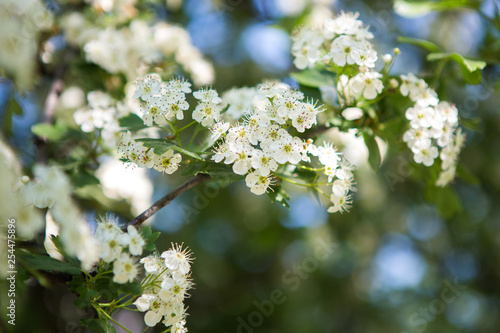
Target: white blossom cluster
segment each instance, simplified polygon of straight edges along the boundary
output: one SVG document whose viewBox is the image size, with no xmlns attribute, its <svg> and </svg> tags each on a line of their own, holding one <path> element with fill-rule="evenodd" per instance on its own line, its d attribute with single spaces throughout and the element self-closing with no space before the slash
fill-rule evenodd
<svg viewBox="0 0 500 333">
<path fill-rule="evenodd" d="M 128 112 L 128 110 L 123 103 L 115 101 L 112 97 L 105 93 L 100 91 L 92 91 L 87 94 L 88 105 L 77 110 L 73 115 L 76 124 L 79 125 L 82 131 L 88 133 L 98 131 L 100 137 L 103 141 L 104 146 L 111 148 L 116 146 L 119 140 L 120 132 L 120 127 L 117 119 L 122 115 Z"/>
<path fill-rule="evenodd" d="M 319 62 L 323 62 L 341 67 L 348 65 L 356 65 L 360 67 L 373 68 L 377 59 L 377 53 L 372 45 L 369 41 L 373 36 L 358 18 L 359 13 L 342 13 L 336 17 L 327 19 L 324 24 L 322 29 L 317 29 L 303 28 L 297 31 L 292 37 L 292 53 L 295 57 L 294 62 L 295 66 L 300 69 L 312 68 Z"/>
<path fill-rule="evenodd" d="M 99 245 L 99 255 L 102 260 L 107 263 L 113 263 L 113 281 L 120 284 L 131 282 L 137 277 L 138 269 L 136 261 L 132 256 L 139 256 L 142 254 L 145 241 L 134 226 L 129 225 L 126 232 L 122 231 L 119 226 L 116 218 L 109 216 L 97 224 L 95 235 Z"/>
<path fill-rule="evenodd" d="M 455 106 L 445 101 L 439 101 L 437 94 L 434 90 L 430 88 L 424 80 L 417 77 L 410 72 L 408 75 L 401 75 L 402 82 L 400 86 L 400 91 L 403 96 L 407 96 L 416 104 L 406 110 L 406 117 L 409 121 L 410 128 L 403 134 L 403 140 L 413 152 L 415 162 L 424 164 L 429 167 L 433 165 L 436 158 L 440 157 L 442 163 L 441 166 L 442 172 L 436 184 L 439 186 L 445 186 L 454 179 L 458 156 L 465 140 L 465 138 L 460 129 L 457 131 L 458 121 L 458 112 Z"/>
<path fill-rule="evenodd" d="M 256 106 L 254 102 L 257 94 L 257 87 L 243 87 L 241 88 L 233 88 L 223 93 L 221 97 L 222 98 L 221 107 L 226 109 L 223 115 L 223 119 L 227 121 L 234 121 L 239 119 L 251 110 Z"/>
<path fill-rule="evenodd" d="M 357 106 L 357 102 L 363 99 L 372 100 L 382 93 L 384 86 L 382 81 L 383 75 L 373 70 L 378 57 L 373 45 L 369 40 L 374 37 L 358 18 L 359 13 L 342 13 L 336 17 L 327 19 L 320 30 L 303 27 L 292 36 L 292 53 L 295 57 L 294 64 L 299 69 L 313 68 L 320 62 L 336 68 L 345 68 L 351 66 L 354 70 L 351 75 L 339 74 L 337 82 L 338 104 L 343 107 Z M 353 112 L 348 112 L 346 120 L 354 120 L 359 118 L 363 115 L 362 110 L 358 108 L 355 113 L 357 117 L 353 117 Z M 342 73 L 343 69 L 338 71 Z"/>
<path fill-rule="evenodd" d="M 174 173 L 178 168 L 182 159 L 181 155 L 177 153 L 176 154 L 172 148 L 160 155 L 154 153 L 154 149 L 145 147 L 142 142 L 138 142 L 131 138 L 131 133 L 128 131 L 123 134 L 118 148 L 118 152 L 121 153 L 123 158 L 140 167 L 153 168 L 159 172 L 170 174 Z"/>
<path fill-rule="evenodd" d="M 333 192 L 330 196 L 333 206 L 329 208 L 329 212 L 342 212 L 347 210 L 351 202 L 350 191 L 354 190 L 352 168 L 331 145 L 327 144 L 317 147 L 310 140 L 306 141 L 289 133 L 287 127 L 294 128 L 297 132 L 302 133 L 317 123 L 317 114 L 323 111 L 321 107 L 305 100 L 302 92 L 293 90 L 285 84 L 277 82 L 268 82 L 259 85 L 255 97 L 258 101 L 255 107 L 246 110 L 244 120 L 233 125 L 222 121 L 216 122 L 211 129 L 214 134 L 213 139 L 222 138 L 212 157 L 215 162 L 219 163 L 232 164 L 233 172 L 240 175 L 246 175 L 245 181 L 252 193 L 260 195 L 269 191 L 274 179 L 274 174 L 280 165 L 289 164 L 296 165 L 302 162 L 312 162 L 309 154 L 318 157 L 322 172 L 327 176 Z"/>
<path fill-rule="evenodd" d="M 91 228 L 83 218 L 77 207 L 71 198 L 71 186 L 68 178 L 58 167 L 49 167 L 37 164 L 34 168 L 34 179 L 30 180 L 25 175 L 22 180 L 25 185 L 20 188 L 17 196 L 16 205 L 20 208 L 16 216 L 19 222 L 18 228 L 19 236 L 30 240 L 45 228 L 45 219 L 37 208 L 42 209 L 48 208 L 48 212 L 58 225 L 60 238 L 65 251 L 69 255 L 79 259 L 84 270 L 90 270 L 98 259 L 97 242 L 92 236 Z"/>
<path fill-rule="evenodd" d="M 307 154 L 307 143 L 299 137 L 292 136 L 285 128 L 289 125 L 295 128 L 298 132 L 302 132 L 316 124 L 317 114 L 323 110 L 310 102 L 303 102 L 304 96 L 300 91 L 291 90 L 287 85 L 276 82 L 269 82 L 258 85 L 257 99 L 261 102 L 259 106 L 247 112 L 245 119 L 231 127 L 229 123 L 219 122 L 214 125 L 212 130 L 216 136 L 224 135 L 211 159 L 218 163 L 232 164 L 232 168 L 235 173 L 241 175 L 247 174 L 246 183 L 253 193 L 259 195 L 268 191 L 273 179 L 273 174 L 277 169 L 279 165 L 288 163 L 297 164 L 302 161 L 309 162 L 310 159 Z"/>
<path fill-rule="evenodd" d="M 82 14 L 74 12 L 62 18 L 62 25 L 65 31 L 65 37 L 71 43 L 83 48 L 88 61 L 98 64 L 107 71 L 114 74 L 124 73 L 129 80 L 133 80 L 138 76 L 147 73 L 151 67 L 163 61 L 172 59 L 181 66 L 184 72 L 189 73 L 196 85 L 211 84 L 214 79 L 214 69 L 197 48 L 193 46 L 187 31 L 181 27 L 161 22 L 150 26 L 144 21 L 137 19 L 132 20 L 129 25 L 118 29 L 112 26 L 102 29 L 84 18 Z"/>
<path fill-rule="evenodd" d="M 186 100 L 186 94 L 191 92 L 191 84 L 181 79 L 172 79 L 167 83 L 163 82 L 158 74 L 150 74 L 133 82 L 136 88 L 133 98 L 139 98 L 144 102 L 141 108 L 142 118 L 145 125 L 150 126 L 154 123 L 161 126 L 174 119 L 180 120 L 184 119 L 184 111 L 188 109 L 189 105 Z"/>
<path fill-rule="evenodd" d="M 11 0 L 2 0 L 0 7 L 0 50 L 0 67 L 4 72 L 2 76 L 8 75 L 14 78 L 16 83 L 24 89 L 29 89 L 35 81 L 34 77 L 37 67 L 37 58 L 39 37 L 42 31 L 49 29 L 52 25 L 53 21 L 53 15 L 45 6 L 44 1 L 36 0 L 25 1 Z"/>
<path fill-rule="evenodd" d="M 257 88 L 234 88 L 220 97 L 215 89 L 203 88 L 193 92 L 193 96 L 199 101 L 191 117 L 212 132 L 211 140 L 218 145 L 213 152 L 212 161 L 232 165 L 233 172 L 239 175 L 246 175 L 246 184 L 254 194 L 261 195 L 269 191 L 279 166 L 287 164 L 297 165 L 301 162 L 311 163 L 310 154 L 318 157 L 321 165 L 321 170 L 327 177 L 333 194 L 329 196 L 334 205 L 329 211 L 344 211 L 349 207 L 351 200 L 350 191 L 354 190 L 352 176 L 352 168 L 346 163 L 341 162 L 341 155 L 332 147 L 328 145 L 316 147 L 311 142 L 289 133 L 289 128 L 301 134 L 317 123 L 317 116 L 323 109 L 310 101 L 306 101 L 303 93 L 292 89 L 286 84 L 272 81 L 260 84 Z M 142 99 L 145 104 L 142 119 L 146 125 L 151 126 L 155 123 L 160 126 L 167 121 L 184 118 L 183 112 L 189 109 L 185 94 L 191 92 L 189 83 L 178 79 L 162 82 L 157 75 L 149 75 L 136 81 L 136 91 L 134 97 Z M 140 166 L 151 167 L 170 174 L 176 171 L 181 160 L 181 155 L 170 150 L 161 156 L 155 155 L 152 149 L 148 149 L 131 138 L 130 133 L 124 133 L 119 149 L 125 158 Z"/>
<path fill-rule="evenodd" d="M 163 252 L 160 256 L 156 253 L 140 260 L 146 272 L 146 277 L 142 284 L 148 287 L 146 292 L 137 299 L 134 304 L 140 312 L 146 312 L 144 319 L 146 325 L 152 327 L 162 321 L 165 326 L 170 328 L 170 332 L 181 333 L 187 332 L 185 325 L 186 309 L 184 303 L 184 299 L 188 296 L 188 290 L 192 288 L 193 284 L 190 277 L 190 272 L 191 252 L 177 245 L 167 251 Z"/>
</svg>

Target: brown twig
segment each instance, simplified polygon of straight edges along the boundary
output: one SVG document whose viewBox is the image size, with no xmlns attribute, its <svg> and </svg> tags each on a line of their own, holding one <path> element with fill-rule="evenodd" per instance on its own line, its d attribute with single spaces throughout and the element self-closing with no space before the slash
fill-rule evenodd
<svg viewBox="0 0 500 333">
<path fill-rule="evenodd" d="M 128 225 L 139 226 L 159 210 L 167 205 L 174 199 L 186 191 L 201 183 L 202 183 L 211 179 L 211 176 L 207 174 L 202 174 L 200 173 L 177 188 L 172 191 L 168 193 L 157 201 L 149 208 L 145 211 L 123 226 L 125 229 Z"/>
</svg>

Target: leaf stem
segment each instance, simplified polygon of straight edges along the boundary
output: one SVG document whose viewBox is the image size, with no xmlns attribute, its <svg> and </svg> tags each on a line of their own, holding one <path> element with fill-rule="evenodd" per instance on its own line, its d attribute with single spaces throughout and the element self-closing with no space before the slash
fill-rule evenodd
<svg viewBox="0 0 500 333">
<path fill-rule="evenodd" d="M 105 315 L 106 317 L 112 321 L 117 325 L 128 333 L 133 333 L 118 322 L 114 319 L 106 312 L 100 308 L 99 307 L 99 311 Z"/>
<path fill-rule="evenodd" d="M 193 120 L 192 122 L 184 126 L 178 130 L 178 132 L 182 132 L 184 130 L 197 123 L 197 121 Z"/>
</svg>

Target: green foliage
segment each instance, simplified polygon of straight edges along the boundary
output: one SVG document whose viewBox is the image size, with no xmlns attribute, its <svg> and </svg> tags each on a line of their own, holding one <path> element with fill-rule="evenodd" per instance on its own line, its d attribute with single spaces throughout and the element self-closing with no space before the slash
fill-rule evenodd
<svg viewBox="0 0 500 333">
<path fill-rule="evenodd" d="M 88 318 L 89 319 L 82 319 L 81 321 L 83 325 L 94 332 L 99 333 L 116 333 L 116 331 L 114 327 L 110 321 L 109 320 Z"/>
<path fill-rule="evenodd" d="M 431 53 L 427 55 L 427 61 L 435 61 L 439 60 L 446 61 L 451 60 L 457 63 L 459 66 L 466 82 L 470 84 L 480 84 L 482 80 L 482 75 L 481 70 L 486 66 L 486 62 L 479 60 L 474 60 L 465 58 L 457 53 Z"/>
<path fill-rule="evenodd" d="M 379 147 L 377 142 L 376 141 L 374 136 L 369 134 L 369 133 L 364 132 L 363 134 L 363 138 L 367 147 L 369 152 L 369 156 L 368 160 L 370 165 L 375 172 L 379 169 L 381 163 L 381 159 Z"/>
<path fill-rule="evenodd" d="M 53 272 L 66 273 L 73 275 L 81 273 L 80 267 L 68 262 L 64 262 L 53 258 L 47 255 L 32 254 L 22 250 L 16 251 L 18 260 L 24 265 L 22 266 L 29 268 L 29 270 L 41 270 L 49 272 Z"/>
<path fill-rule="evenodd" d="M 421 39 L 413 38 L 409 37 L 399 36 L 398 39 L 399 42 L 413 45 L 424 49 L 430 52 L 432 52 L 437 53 L 442 51 L 442 49 L 437 45 L 429 41 Z"/>
<path fill-rule="evenodd" d="M 284 207 L 290 209 L 289 203 L 288 202 L 290 199 L 290 197 L 280 184 L 271 188 L 273 189 L 267 193 L 272 203 L 278 202 L 280 204 Z"/>
<path fill-rule="evenodd" d="M 149 127 L 144 124 L 144 122 L 138 115 L 131 113 L 126 116 L 123 117 L 118 120 L 119 122 L 120 127 L 126 128 L 127 130 L 132 131 L 138 131 Z"/>
<path fill-rule="evenodd" d="M 11 96 L 5 108 L 2 127 L 3 130 L 6 135 L 9 136 L 12 134 L 12 118 L 14 114 L 18 115 L 22 115 L 23 111 L 17 100 L 14 95 L 15 94 L 11 94 Z"/>
<path fill-rule="evenodd" d="M 39 137 L 52 141 L 56 141 L 60 140 L 65 137 L 67 131 L 67 127 L 59 123 L 54 124 L 40 123 L 32 126 L 32 133 Z"/>
<path fill-rule="evenodd" d="M 144 146 L 150 148 L 154 149 L 154 153 L 157 155 L 161 155 L 168 151 L 168 150 L 172 149 L 190 157 L 195 158 L 193 159 L 204 160 L 201 156 L 195 153 L 185 149 L 177 145 L 171 141 L 164 139 L 143 138 L 141 139 L 136 139 L 137 142 L 142 142 Z"/>
<path fill-rule="evenodd" d="M 462 210 L 462 205 L 460 199 L 457 195 L 453 188 L 449 187 L 438 187 L 428 186 L 426 191 L 425 196 L 427 200 L 435 205 L 439 212 L 443 217 L 448 219 L 461 212 Z"/>
<path fill-rule="evenodd" d="M 302 71 L 298 72 L 291 73 L 290 76 L 294 79 L 300 84 L 305 86 L 318 88 L 317 87 L 332 85 L 333 81 L 330 75 L 327 75 L 315 70 L 307 69 Z"/>
<path fill-rule="evenodd" d="M 477 9 L 481 5 L 481 1 L 477 0 L 440 0 L 436 1 L 404 0 L 394 0 L 394 9 L 399 15 L 412 18 L 415 17 L 422 16 L 434 11 L 441 11 L 450 10 L 458 8 L 470 8 Z"/>
<path fill-rule="evenodd" d="M 231 165 L 222 164 L 211 161 L 197 161 L 189 164 L 181 171 L 181 175 L 185 176 L 190 175 L 196 175 L 200 173 L 207 174 L 211 176 L 213 181 L 220 183 L 229 183 L 243 180 L 245 176 L 241 175 L 235 174 L 233 170 Z"/>
<path fill-rule="evenodd" d="M 143 228 L 139 231 L 142 237 L 145 241 L 146 243 L 144 247 L 142 248 L 146 251 L 154 251 L 156 248 L 154 243 L 156 239 L 160 236 L 161 232 L 152 232 L 152 227 L 148 226 Z"/>
</svg>

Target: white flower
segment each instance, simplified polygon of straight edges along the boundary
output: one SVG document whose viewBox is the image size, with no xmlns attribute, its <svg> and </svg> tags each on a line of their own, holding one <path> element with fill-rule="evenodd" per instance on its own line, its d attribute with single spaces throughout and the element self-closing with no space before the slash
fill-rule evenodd
<svg viewBox="0 0 500 333">
<path fill-rule="evenodd" d="M 332 206 L 328 208 L 328 212 L 331 213 L 339 212 L 341 213 L 346 212 L 349 210 L 352 203 L 352 197 L 353 196 L 349 195 L 338 196 L 334 194 L 331 194 L 330 199 L 333 205 L 334 206 Z"/>
<path fill-rule="evenodd" d="M 384 87 L 382 81 L 379 79 L 383 77 L 379 72 L 368 72 L 364 73 L 360 73 L 355 76 L 352 80 L 352 88 L 354 92 L 361 95 L 362 94 L 364 98 L 371 100 L 377 97 L 377 95 L 381 93 Z"/>
<path fill-rule="evenodd" d="M 262 175 L 260 171 L 258 170 L 257 170 L 247 175 L 245 179 L 246 183 L 246 184 L 250 189 L 251 192 L 257 195 L 261 195 L 267 192 L 267 190 L 271 184 L 272 180 L 272 178 L 268 175 Z"/>
<path fill-rule="evenodd" d="M 190 262 L 192 261 L 191 256 L 191 252 L 186 249 L 182 249 L 182 246 L 176 245 L 175 248 L 172 244 L 173 248 L 169 250 L 162 253 L 160 258 L 164 258 L 166 267 L 172 270 L 179 270 L 183 274 L 188 274 L 190 267 Z"/>
<path fill-rule="evenodd" d="M 159 257 L 155 256 L 151 256 L 145 257 L 140 259 L 140 263 L 144 265 L 144 268 L 148 274 L 159 274 L 161 271 L 161 261 L 162 261 Z"/>
<path fill-rule="evenodd" d="M 262 176 L 268 176 L 271 171 L 275 171 L 278 167 L 278 163 L 274 159 L 269 152 L 264 152 L 257 149 L 253 151 L 251 159 L 251 166 L 255 169 L 259 171 Z"/>
<path fill-rule="evenodd" d="M 158 323 L 161 321 L 162 317 L 168 313 L 168 308 L 167 304 L 160 300 L 155 295 L 155 298 L 151 301 L 150 305 L 149 310 L 145 315 L 144 320 L 147 326 L 152 327 L 153 327 Z"/>
<path fill-rule="evenodd" d="M 410 120 L 410 126 L 415 129 L 421 128 L 429 128 L 432 122 L 432 118 L 434 114 L 434 109 L 430 107 L 424 107 L 417 104 L 413 107 L 408 108 L 405 114 L 407 119 Z"/>
<path fill-rule="evenodd" d="M 160 172 L 164 172 L 168 174 L 172 174 L 177 170 L 182 159 L 182 156 L 179 154 L 174 154 L 174 150 L 170 149 L 162 155 L 154 155 L 154 169 Z"/>
<path fill-rule="evenodd" d="M 416 146 L 414 148 L 414 158 L 415 162 L 420 164 L 421 163 L 428 167 L 433 165 L 435 158 L 437 158 L 439 154 L 438 149 L 437 147 L 433 146 L 424 146 L 420 147 Z"/>
<path fill-rule="evenodd" d="M 212 126 L 220 117 L 220 106 L 212 102 L 200 102 L 194 111 L 193 110 L 192 118 L 206 127 Z"/>
<path fill-rule="evenodd" d="M 324 40 L 322 35 L 320 31 L 312 30 L 303 28 L 294 34 L 291 38 L 293 42 L 291 52 L 295 57 L 294 64 L 299 69 L 304 69 L 308 67 L 313 67 L 320 57 L 320 48 Z"/>
<path fill-rule="evenodd" d="M 112 262 L 119 258 L 121 255 L 123 248 L 116 239 L 110 239 L 106 240 L 99 240 L 100 250 L 100 257 L 106 262 Z"/>
<path fill-rule="evenodd" d="M 187 296 L 187 290 L 190 286 L 190 281 L 186 279 L 178 280 L 169 277 L 163 280 L 161 284 L 161 289 L 158 294 L 161 300 L 165 302 L 170 302 L 174 303 L 183 302 L 185 297 Z"/>
<path fill-rule="evenodd" d="M 120 283 L 118 284 L 123 284 L 128 282 L 132 282 L 136 277 L 138 273 L 137 265 L 131 257 L 127 253 L 122 253 L 118 259 L 113 263 L 113 282 Z"/>
<path fill-rule="evenodd" d="M 218 104 L 222 102 L 222 100 L 218 95 L 217 91 L 212 89 L 205 88 L 197 91 L 193 92 L 193 96 L 197 99 L 204 103 L 209 103 Z"/>
<path fill-rule="evenodd" d="M 355 54 L 361 51 L 362 44 L 350 36 L 342 35 L 333 40 L 331 45 L 329 53 L 323 58 L 326 60 L 332 59 L 334 63 L 338 66 L 343 67 L 347 64 L 352 65 L 356 63 Z"/>
<path fill-rule="evenodd" d="M 155 74 L 151 74 L 137 80 L 133 83 L 136 87 L 133 97 L 142 99 L 144 101 L 148 101 L 152 97 L 160 93 L 161 87 L 161 79 L 159 75 Z"/>
<path fill-rule="evenodd" d="M 179 91 L 183 93 L 191 93 L 191 89 L 190 87 L 192 86 L 190 82 L 181 78 L 174 78 L 176 79 L 171 79 L 168 83 L 167 88 Z"/>
<path fill-rule="evenodd" d="M 257 89 L 253 87 L 244 87 L 240 88 L 233 88 L 223 93 L 222 98 L 222 108 L 228 107 L 224 115 L 225 119 L 234 120 L 238 120 L 242 116 L 247 113 L 253 111 L 253 103 L 257 93 Z"/>
<path fill-rule="evenodd" d="M 290 136 L 284 137 L 274 143 L 274 152 L 275 150 L 274 158 L 278 163 L 283 164 L 289 162 L 289 163 L 296 164 L 300 162 L 302 158 L 301 154 L 302 148 L 302 141 L 298 138 L 293 138 Z"/>
<path fill-rule="evenodd" d="M 142 254 L 143 250 L 143 246 L 145 245 L 145 241 L 144 240 L 135 227 L 131 225 L 130 224 L 127 228 L 127 243 L 130 254 L 137 256 Z"/>
<path fill-rule="evenodd" d="M 374 36 L 363 27 L 363 23 L 356 19 L 359 17 L 359 13 L 346 13 L 342 12 L 342 13 L 333 19 L 329 19 L 325 21 L 324 28 L 324 34 L 325 38 L 330 39 L 334 38 L 335 35 L 339 35 L 343 34 L 348 35 L 352 35 L 359 39 L 370 39 Z"/>
<path fill-rule="evenodd" d="M 441 172 L 435 184 L 440 187 L 444 187 L 451 183 L 455 177 L 456 170 L 456 166 L 454 165 Z"/>
<path fill-rule="evenodd" d="M 144 312 L 149 310 L 152 303 L 156 298 L 156 296 L 151 294 L 143 294 L 133 303 L 137 308 L 139 311 Z"/>
<path fill-rule="evenodd" d="M 226 133 L 229 129 L 230 127 L 230 123 L 227 123 L 223 121 L 222 122 L 218 122 L 214 124 L 214 125 L 210 130 L 212 133 L 211 139 L 215 141 L 221 136 Z"/>
<path fill-rule="evenodd" d="M 342 116 L 347 120 L 351 121 L 359 119 L 364 115 L 363 110 L 357 107 L 349 107 L 351 108 L 347 108 L 342 111 Z"/>
</svg>

